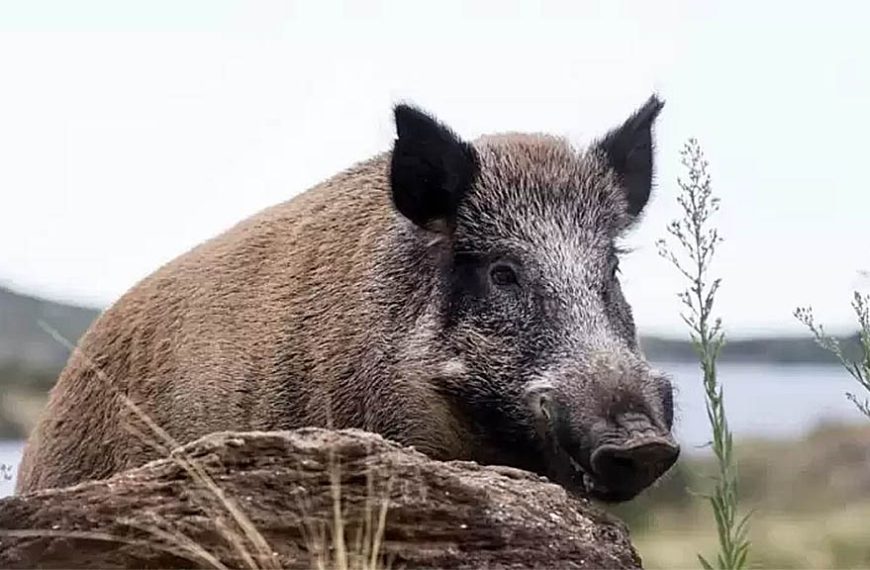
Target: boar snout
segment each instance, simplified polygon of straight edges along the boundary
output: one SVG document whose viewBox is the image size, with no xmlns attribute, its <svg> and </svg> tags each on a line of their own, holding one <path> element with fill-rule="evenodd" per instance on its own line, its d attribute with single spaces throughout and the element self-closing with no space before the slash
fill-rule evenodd
<svg viewBox="0 0 870 570">
<path fill-rule="evenodd" d="M 607 502 L 620 502 L 630 500 L 653 483 L 671 468 L 679 456 L 680 448 L 669 431 L 644 413 L 631 412 L 608 414 L 608 418 L 578 416 L 551 390 L 536 391 L 532 401 L 533 409 L 537 416 L 544 436 L 550 443 L 549 476 L 568 489 Z"/>
<path fill-rule="evenodd" d="M 654 482 L 671 468 L 679 456 L 680 448 L 670 434 L 664 435 L 652 433 L 648 429 L 637 432 L 632 432 L 624 439 L 601 444 L 594 448 L 591 454 L 590 464 L 598 487 L 596 495 L 605 500 L 620 501 L 631 499 Z"/>
</svg>

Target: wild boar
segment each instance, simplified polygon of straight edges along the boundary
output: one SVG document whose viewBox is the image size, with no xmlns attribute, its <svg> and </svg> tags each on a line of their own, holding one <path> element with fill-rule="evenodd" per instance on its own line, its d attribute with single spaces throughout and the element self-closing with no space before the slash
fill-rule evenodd
<svg viewBox="0 0 870 570">
<path fill-rule="evenodd" d="M 18 483 L 19 493 L 104 478 L 158 456 L 140 435 L 147 430 L 118 396 L 126 395 L 179 443 L 219 430 L 282 430 L 311 425 L 362 428 L 415 448 L 439 460 L 461 459 L 513 466 L 545 475 L 574 492 L 612 502 L 628 500 L 655 481 L 674 463 L 680 451 L 671 434 L 673 418 L 672 387 L 665 376 L 652 370 L 638 349 L 635 323 L 619 284 L 620 238 L 636 223 L 650 196 L 653 180 L 653 124 L 663 105 L 655 95 L 622 124 L 580 151 L 558 137 L 536 134 L 498 134 L 467 142 L 427 113 L 404 103 L 393 108 L 397 135 L 392 150 L 358 164 L 286 202 L 263 211 L 168 263 L 128 291 L 91 326 L 73 353 L 26 448 Z"/>
</svg>

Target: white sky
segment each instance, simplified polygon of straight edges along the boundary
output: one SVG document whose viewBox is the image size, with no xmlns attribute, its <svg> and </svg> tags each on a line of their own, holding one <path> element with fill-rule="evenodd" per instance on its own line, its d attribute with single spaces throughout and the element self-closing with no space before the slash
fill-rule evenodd
<svg viewBox="0 0 870 570">
<path fill-rule="evenodd" d="M 675 293 L 683 286 L 674 270 L 656 254 L 654 243 L 677 212 L 675 176 L 682 173 L 678 152 L 686 137 L 697 135 L 706 151 L 722 207 L 718 221 L 725 240 L 714 269 L 724 278 L 718 308 L 732 336 L 802 330 L 790 314 L 796 305 L 810 303 L 834 331 L 853 323 L 848 303 L 860 269 L 870 269 L 870 190 L 867 186 L 870 80 L 869 8 L 860 2 L 647 1 L 483 2 L 337 2 L 171 1 L 0 1 L 0 281 L 19 289 L 72 301 L 106 305 L 162 263 L 256 211 L 283 200 L 392 144 L 391 103 L 404 98 L 424 106 L 469 138 L 485 132 L 509 130 L 550 131 L 582 144 L 618 123 L 655 89 L 668 101 L 658 127 L 658 189 L 643 226 L 628 242 L 637 248 L 624 264 L 625 288 L 642 331 L 684 334 Z"/>
</svg>

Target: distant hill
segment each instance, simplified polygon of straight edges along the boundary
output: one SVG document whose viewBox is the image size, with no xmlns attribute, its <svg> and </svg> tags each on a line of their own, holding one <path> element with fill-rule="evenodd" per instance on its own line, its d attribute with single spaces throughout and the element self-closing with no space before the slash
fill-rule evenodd
<svg viewBox="0 0 870 570">
<path fill-rule="evenodd" d="M 40 320 L 74 344 L 98 315 L 99 310 L 55 302 L 15 292 L 0 286 L 0 395 L 0 438 L 21 438 L 28 433 L 45 401 L 48 392 L 69 357 L 69 350 L 57 341 L 40 326 Z"/>
<path fill-rule="evenodd" d="M 0 392 L 4 396 L 0 401 L 0 437 L 22 437 L 29 429 L 48 392 L 67 360 L 70 353 L 38 324 L 42 320 L 74 344 L 99 314 L 100 309 L 77 306 L 51 301 L 19 293 L 0 287 Z M 720 359 L 724 362 L 791 363 L 834 363 L 834 358 L 816 346 L 808 335 L 803 337 L 785 338 L 760 338 L 727 342 Z M 656 363 L 677 362 L 693 362 L 696 358 L 691 345 L 686 340 L 670 339 L 642 335 L 641 345 L 649 359 Z M 847 353 L 857 354 L 856 339 L 845 339 L 844 348 Z"/>
<path fill-rule="evenodd" d="M 69 355 L 69 351 L 49 335 L 39 324 L 41 320 L 74 343 L 99 314 L 100 310 L 55 302 L 18 293 L 0 286 L 0 368 L 12 366 L 44 372 L 58 371 L 65 363 Z"/>
<path fill-rule="evenodd" d="M 727 339 L 720 356 L 720 362 L 744 362 L 786 364 L 837 363 L 835 357 L 817 345 L 808 332 L 807 335 L 798 337 L 763 337 L 748 339 L 731 340 Z M 692 344 L 686 340 L 669 339 L 642 335 L 640 343 L 645 354 L 650 360 L 658 362 L 688 362 L 697 360 Z M 860 353 L 857 333 L 851 337 L 838 339 L 845 354 L 852 358 Z"/>
</svg>

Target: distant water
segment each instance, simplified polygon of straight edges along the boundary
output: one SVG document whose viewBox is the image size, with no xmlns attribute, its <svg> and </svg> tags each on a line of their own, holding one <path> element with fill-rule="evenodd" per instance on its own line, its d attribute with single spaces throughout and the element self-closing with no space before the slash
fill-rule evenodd
<svg viewBox="0 0 870 570">
<path fill-rule="evenodd" d="M 829 365 L 810 365 L 744 364 L 728 363 L 720 366 L 718 371 L 725 390 L 725 403 L 730 425 L 737 436 L 798 437 L 825 421 L 853 422 L 865 421 L 845 397 L 845 391 L 855 391 L 860 388 L 842 368 Z M 704 404 L 699 367 L 693 364 L 657 362 L 656 366 L 670 374 L 676 389 L 677 421 L 676 432 L 687 453 L 705 444 L 710 438 Z M 12 465 L 16 470 L 20 458 L 22 442 L 0 442 L 0 464 Z M 0 476 L 0 497 L 11 494 L 14 487 L 14 481 L 3 480 Z"/>
<path fill-rule="evenodd" d="M 845 397 L 845 392 L 861 393 L 862 387 L 840 366 L 821 364 L 790 364 L 728 363 L 717 367 L 718 376 L 723 385 L 726 411 L 730 427 L 736 436 L 760 436 L 774 438 L 799 437 L 826 421 L 854 423 L 867 421 Z M 677 391 L 675 398 L 677 409 L 675 431 L 686 451 L 705 444 L 710 440 L 699 364 L 656 362 L 655 366 L 669 374 Z"/>
<path fill-rule="evenodd" d="M 0 465 L 6 466 L 0 473 L 0 498 L 12 494 L 15 482 L 15 476 L 22 450 L 23 442 L 9 441 L 4 441 L 0 440 Z M 5 475 L 11 475 L 12 479 L 6 479 Z"/>
</svg>

